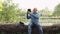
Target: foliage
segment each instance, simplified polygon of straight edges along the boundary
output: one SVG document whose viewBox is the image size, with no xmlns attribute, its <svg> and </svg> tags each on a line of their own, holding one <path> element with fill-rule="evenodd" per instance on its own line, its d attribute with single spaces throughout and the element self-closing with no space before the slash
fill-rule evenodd
<svg viewBox="0 0 60 34">
<path fill-rule="evenodd" d="M 53 15 L 56 16 L 60 16 L 60 4 L 58 4 L 55 8 Z"/>
<path fill-rule="evenodd" d="M 2 1 L 0 0 L 0 11 L 2 11 Z"/>
<path fill-rule="evenodd" d="M 26 11 L 22 11 L 21 9 L 20 14 L 20 16 L 25 16 L 26 15 Z"/>
<path fill-rule="evenodd" d="M 3 4 L 3 8 L 2 9 L 4 10 L 0 11 L 0 22 L 7 22 L 5 23 L 12 22 L 16 22 L 20 21 L 19 17 L 20 13 L 20 9 L 18 7 L 17 9 L 17 4 L 12 3 L 12 0 L 6 0 L 1 4 Z"/>
<path fill-rule="evenodd" d="M 45 17 L 49 16 L 47 17 L 52 16 L 53 12 L 51 11 L 47 8 L 43 9 L 37 12 L 41 14 L 40 15 L 44 17 L 45 15 Z"/>
</svg>

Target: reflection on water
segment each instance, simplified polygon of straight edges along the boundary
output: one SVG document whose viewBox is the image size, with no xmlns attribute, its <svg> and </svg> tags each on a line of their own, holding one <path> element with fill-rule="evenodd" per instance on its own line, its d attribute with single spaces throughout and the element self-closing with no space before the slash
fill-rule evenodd
<svg viewBox="0 0 60 34">
<path fill-rule="evenodd" d="M 59 24 L 60 22 L 60 18 L 56 17 L 40 17 L 40 19 L 39 20 L 42 26 L 49 26 L 55 24 Z M 25 18 L 25 17 L 20 20 L 25 23 L 27 26 L 29 24 L 30 20 Z"/>
<path fill-rule="evenodd" d="M 45 26 L 50 26 L 56 24 L 54 23 L 40 23 L 40 25 Z M 28 23 L 30 22 L 26 23 L 23 24 L 27 25 L 30 24 Z"/>
<path fill-rule="evenodd" d="M 44 26 L 49 26 L 55 24 L 59 24 L 60 23 L 60 19 L 41 19 L 39 20 L 41 25 Z M 29 21 L 26 22 L 28 23 L 24 23 L 27 25 L 29 24 Z"/>
</svg>

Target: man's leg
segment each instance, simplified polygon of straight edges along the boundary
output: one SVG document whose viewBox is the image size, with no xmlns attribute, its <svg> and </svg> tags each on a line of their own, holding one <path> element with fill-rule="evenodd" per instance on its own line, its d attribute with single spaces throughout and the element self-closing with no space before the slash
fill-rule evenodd
<svg viewBox="0 0 60 34">
<path fill-rule="evenodd" d="M 28 34 L 31 34 L 31 28 L 32 24 L 31 22 L 28 26 Z"/>
<path fill-rule="evenodd" d="M 42 26 L 40 25 L 38 24 L 40 23 L 36 23 L 36 27 L 37 26 L 39 30 L 39 34 L 43 34 Z"/>
</svg>

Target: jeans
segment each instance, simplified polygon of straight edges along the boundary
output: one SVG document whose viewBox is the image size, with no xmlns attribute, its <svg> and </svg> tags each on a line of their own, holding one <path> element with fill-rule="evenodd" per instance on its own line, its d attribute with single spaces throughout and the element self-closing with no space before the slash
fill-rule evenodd
<svg viewBox="0 0 60 34">
<path fill-rule="evenodd" d="M 28 34 L 31 34 L 31 26 L 34 24 L 38 27 L 39 31 L 39 34 L 43 34 L 42 26 L 40 25 L 39 24 L 39 23 L 30 23 L 28 26 Z"/>
</svg>

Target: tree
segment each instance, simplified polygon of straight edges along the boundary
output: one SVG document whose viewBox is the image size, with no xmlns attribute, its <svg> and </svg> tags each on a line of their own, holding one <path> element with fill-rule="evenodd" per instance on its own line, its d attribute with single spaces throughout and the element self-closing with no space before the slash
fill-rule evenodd
<svg viewBox="0 0 60 34">
<path fill-rule="evenodd" d="M 53 15 L 56 16 L 60 16 L 60 4 L 58 4 L 55 8 Z"/>
<path fill-rule="evenodd" d="M 3 3 L 3 8 L 2 9 L 4 10 L 0 11 L 0 22 L 7 22 L 5 23 L 11 22 L 9 23 L 13 22 L 17 22 L 20 21 L 19 14 L 20 16 L 20 9 L 16 7 L 18 7 L 17 4 L 12 3 L 12 0 L 5 0 Z"/>
<path fill-rule="evenodd" d="M 2 1 L 0 0 L 0 11 L 2 11 Z"/>
<path fill-rule="evenodd" d="M 39 12 L 41 16 L 52 16 L 53 12 L 48 9 L 48 7 L 44 8 L 46 9 L 39 10 L 41 11 Z"/>
</svg>

